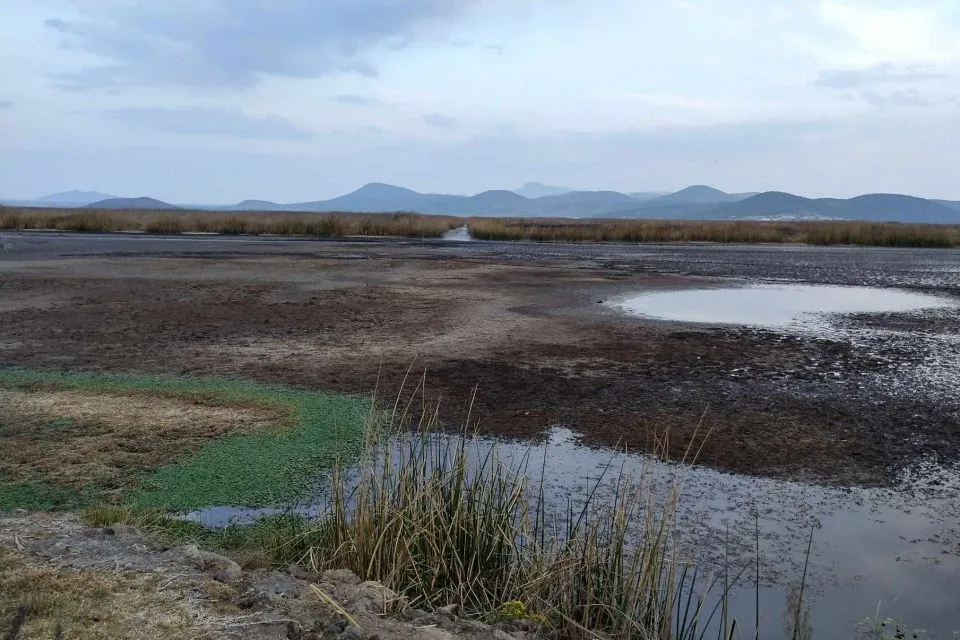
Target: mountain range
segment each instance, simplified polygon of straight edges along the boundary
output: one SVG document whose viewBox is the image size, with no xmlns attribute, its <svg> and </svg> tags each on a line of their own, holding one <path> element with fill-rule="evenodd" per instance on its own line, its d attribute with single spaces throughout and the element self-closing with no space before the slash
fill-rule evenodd
<svg viewBox="0 0 960 640">
<path fill-rule="evenodd" d="M 960 201 L 933 200 L 898 194 L 867 194 L 848 199 L 824 198 L 811 199 L 784 192 L 729 193 L 704 185 L 694 185 L 672 193 L 654 192 L 581 191 L 531 182 L 514 191 L 492 190 L 469 196 L 422 193 L 390 184 L 370 183 L 348 194 L 327 200 L 293 203 L 279 203 L 263 200 L 248 200 L 228 206 L 189 206 L 195 208 L 228 211 L 331 211 L 364 212 L 405 211 L 470 216 L 527 216 L 695 219 L 836 219 L 941 223 L 960 223 Z M 84 206 L 94 208 L 126 208 L 173 209 L 179 207 L 151 198 L 118 198 L 97 192 L 72 191 L 50 195 L 30 202 L 7 203 L 37 206 Z"/>
</svg>

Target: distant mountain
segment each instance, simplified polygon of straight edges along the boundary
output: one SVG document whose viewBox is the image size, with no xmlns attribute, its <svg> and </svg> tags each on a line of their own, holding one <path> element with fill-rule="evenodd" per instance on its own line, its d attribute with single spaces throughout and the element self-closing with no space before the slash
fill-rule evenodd
<svg viewBox="0 0 960 640">
<path fill-rule="evenodd" d="M 283 210 L 286 206 L 271 201 L 251 199 L 249 199 L 225 208 L 233 210 L 260 211 L 268 211 Z"/>
<path fill-rule="evenodd" d="M 800 213 L 822 215 L 832 215 L 837 213 L 832 206 L 831 202 L 821 202 L 784 192 L 771 191 L 762 193 L 725 205 L 716 210 L 724 217 L 731 217 L 761 215 L 795 214 Z"/>
<path fill-rule="evenodd" d="M 947 222 L 960 222 L 960 215 L 957 211 L 931 200 L 898 194 L 869 194 L 847 199 L 836 199 L 830 198 L 810 199 L 783 192 L 765 192 L 715 209 L 712 213 L 716 217 L 749 217 L 779 215 L 803 215 L 856 220 L 938 223 Z"/>
<path fill-rule="evenodd" d="M 954 210 L 960 211 L 960 201 L 937 200 L 933 200 L 933 202 Z"/>
<path fill-rule="evenodd" d="M 511 191 L 503 190 L 489 190 L 470 197 L 463 203 L 464 207 L 459 209 L 457 213 L 469 213 L 473 211 L 488 214 L 500 213 L 505 214 L 513 214 L 526 211 L 530 201 L 527 197 Z"/>
<path fill-rule="evenodd" d="M 673 193 L 667 194 L 653 200 L 657 205 L 672 204 L 726 203 L 744 199 L 748 195 L 732 194 L 704 185 L 694 185 L 685 188 Z"/>
<path fill-rule="evenodd" d="M 623 193 L 615 191 L 568 191 L 531 198 L 509 190 L 490 190 L 470 196 L 423 193 L 384 183 L 370 183 L 352 192 L 332 199 L 287 204 L 261 200 L 247 200 L 233 205 L 201 208 L 215 210 L 255 211 L 378 212 L 402 211 L 469 216 L 501 216 L 611 218 L 718 219 L 839 219 L 881 221 L 960 223 L 960 202 L 931 200 L 898 194 L 869 194 L 847 199 L 823 198 L 813 199 L 776 191 L 753 194 L 728 193 L 705 185 L 694 185 L 673 193 Z M 151 198 L 105 198 L 85 205 L 94 208 L 137 209 L 175 209 L 179 207 Z M 52 204 L 49 200 L 77 198 L 94 192 L 67 192 L 47 197 L 47 206 L 65 206 Z M 529 182 L 525 187 L 552 189 L 564 189 Z"/>
<path fill-rule="evenodd" d="M 608 213 L 624 210 L 637 205 L 637 201 L 623 193 L 612 191 L 575 191 L 566 194 L 542 197 L 529 201 L 528 213 L 533 215 L 556 216 L 581 216 Z"/>
<path fill-rule="evenodd" d="M 48 195 L 38 198 L 32 202 L 40 206 L 63 206 L 72 205 L 76 206 L 85 205 L 98 201 L 116 198 L 116 196 L 96 191 L 89 191 L 71 190 L 69 191 L 61 192 Z"/>
<path fill-rule="evenodd" d="M 546 185 L 539 182 L 527 182 L 522 188 L 513 190 L 515 193 L 529 199 L 534 199 L 548 196 L 561 195 L 572 192 L 574 190 L 565 187 Z"/>
<path fill-rule="evenodd" d="M 499 190 L 488 191 L 472 196 L 425 194 L 392 185 L 374 183 L 332 200 L 268 206 L 272 209 L 306 211 L 352 211 L 363 212 L 408 211 L 457 215 L 470 215 L 643 218 L 688 219 L 717 219 L 779 217 L 798 218 L 830 218 L 864 220 L 895 220 L 925 222 L 960 222 L 958 210 L 930 200 L 895 194 L 872 194 L 850 199 L 811 199 L 784 192 L 767 192 L 756 194 L 731 194 L 703 185 L 695 185 L 674 193 L 642 201 L 617 191 L 577 191 L 529 199 L 514 192 Z M 259 203 L 256 208 L 269 208 Z"/>
<path fill-rule="evenodd" d="M 95 209 L 139 209 L 164 210 L 179 209 L 180 207 L 149 197 L 137 197 L 135 198 L 110 198 L 91 203 L 85 206 L 88 208 Z"/>
<path fill-rule="evenodd" d="M 956 222 L 959 217 L 949 208 L 927 199 L 912 196 L 897 194 L 866 194 L 842 201 L 841 207 L 844 217 L 867 220 L 890 221 L 901 220 L 915 222 L 938 222 L 952 217 Z"/>
<path fill-rule="evenodd" d="M 423 194 L 402 187 L 381 183 L 370 183 L 350 193 L 328 200 L 297 203 L 285 207 L 293 210 L 308 211 L 348 211 L 365 212 L 415 210 L 417 204 L 422 202 Z"/>
<path fill-rule="evenodd" d="M 670 192 L 664 192 L 631 192 L 627 194 L 630 197 L 635 200 L 642 201 L 647 201 L 655 199 L 668 194 Z"/>
</svg>

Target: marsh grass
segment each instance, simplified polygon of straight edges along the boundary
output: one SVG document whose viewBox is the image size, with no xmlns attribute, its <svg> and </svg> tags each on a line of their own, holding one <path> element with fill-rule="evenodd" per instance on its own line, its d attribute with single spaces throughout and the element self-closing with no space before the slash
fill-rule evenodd
<svg viewBox="0 0 960 640">
<path fill-rule="evenodd" d="M 469 432 L 459 437 L 433 437 L 437 412 L 421 411 L 413 434 L 394 406 L 391 432 L 381 428 L 367 440 L 359 464 L 336 465 L 329 500 L 320 517 L 280 543 L 289 550 L 305 549 L 299 560 L 316 571 L 349 568 L 365 579 L 381 581 L 415 607 L 434 608 L 456 603 L 466 615 L 491 620 L 506 610 L 522 610 L 524 620 L 540 625 L 542 633 L 565 638 L 693 639 L 703 637 L 709 627 L 719 637 L 731 637 L 737 625 L 721 618 L 727 583 L 701 573 L 687 561 L 690 556 L 676 541 L 678 486 L 656 487 L 652 471 L 633 476 L 613 471 L 613 494 L 599 495 L 600 480 L 584 505 L 553 511 L 537 478 L 545 472 L 530 456 L 508 462 L 486 444 L 481 447 Z"/>
<path fill-rule="evenodd" d="M 881 223 L 845 221 L 679 221 L 657 220 L 592 220 L 471 218 L 468 225 L 472 237 L 484 240 L 523 240 L 549 242 L 616 242 L 649 243 L 712 242 L 725 243 L 796 243 L 818 245 L 850 245 L 904 247 L 935 247 L 946 248 L 960 246 L 960 225 Z"/>
<path fill-rule="evenodd" d="M 4 207 L 0 209 L 0 229 L 17 230 L 33 229 L 87 232 L 137 232 L 175 234 L 187 232 L 256 235 L 302 236 L 324 238 L 352 236 L 392 236 L 418 238 L 440 237 L 446 232 L 463 224 L 463 220 L 449 216 L 424 215 L 404 212 L 371 214 L 363 213 L 216 212 L 210 211 L 102 210 L 92 209 Z"/>
</svg>

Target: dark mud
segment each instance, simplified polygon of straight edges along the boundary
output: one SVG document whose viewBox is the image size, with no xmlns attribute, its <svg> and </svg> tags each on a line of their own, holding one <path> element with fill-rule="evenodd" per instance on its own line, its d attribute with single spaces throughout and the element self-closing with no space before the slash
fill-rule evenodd
<svg viewBox="0 0 960 640">
<path fill-rule="evenodd" d="M 960 374 L 950 365 L 957 362 L 959 317 L 956 309 L 907 314 L 848 315 L 825 335 L 796 335 L 760 329 L 661 322 L 630 318 L 599 302 L 638 292 L 744 282 L 785 282 L 896 287 L 960 299 L 960 251 L 787 247 L 568 245 L 388 241 L 330 242 L 242 239 L 6 234 L 0 254 L 0 366 L 238 376 L 364 394 L 376 388 L 391 399 L 409 371 L 408 394 L 425 370 L 427 398 L 441 401 L 441 416 L 447 428 L 460 429 L 475 391 L 471 414 L 483 433 L 540 438 L 551 425 L 566 425 L 583 435 L 585 443 L 645 447 L 669 429 L 672 454 L 682 457 L 695 430 L 709 434 L 699 460 L 715 468 L 752 474 L 839 484 L 892 485 L 902 468 L 919 459 L 948 464 L 960 459 Z"/>
</svg>

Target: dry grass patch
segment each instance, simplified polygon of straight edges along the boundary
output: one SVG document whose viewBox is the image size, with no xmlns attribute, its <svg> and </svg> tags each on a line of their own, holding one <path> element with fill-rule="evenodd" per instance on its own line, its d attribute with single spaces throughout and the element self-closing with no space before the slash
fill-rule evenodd
<svg viewBox="0 0 960 640">
<path fill-rule="evenodd" d="M 819 245 L 851 245 L 905 247 L 932 247 L 947 248 L 960 246 L 960 225 L 849 221 L 661 220 L 652 219 L 597 220 L 498 218 L 470 218 L 468 225 L 472 237 L 487 240 L 523 240 L 549 242 L 611 242 L 656 243 L 706 242 L 727 243 L 795 243 Z"/>
<path fill-rule="evenodd" d="M 305 236 L 322 238 L 353 236 L 393 236 L 418 238 L 439 237 L 446 232 L 463 224 L 460 218 L 438 215 L 424 215 L 406 212 L 382 213 L 359 213 L 339 212 L 321 213 L 273 212 L 267 211 L 247 212 L 120 210 L 8 207 L 0 209 L 0 230 L 43 229 L 88 232 L 105 232 L 128 231 L 171 234 L 188 233 L 220 233 L 224 234 Z"/>
<path fill-rule="evenodd" d="M 206 442 L 231 433 L 252 433 L 285 422 L 283 412 L 262 407 L 243 407 L 202 404 L 196 400 L 137 393 L 109 393 L 76 389 L 0 389 L 0 429 L 7 452 L 0 461 L 0 474 L 12 481 L 29 482 L 41 478 L 52 484 L 78 489 L 91 484 L 107 490 L 122 487 L 132 474 L 154 469 L 197 450 Z"/>
<path fill-rule="evenodd" d="M 59 624 L 63 630 L 63 637 L 111 640 L 125 638 L 166 640 L 171 639 L 208 638 L 208 634 L 196 628 L 188 610 L 177 592 L 166 592 L 161 576 L 149 573 L 98 571 L 81 571 L 35 564 L 25 555 L 0 546 L 0 628 L 6 633 L 20 609 L 26 614 L 18 638 L 24 640 L 35 638 L 46 640 L 54 638 Z"/>
</svg>

